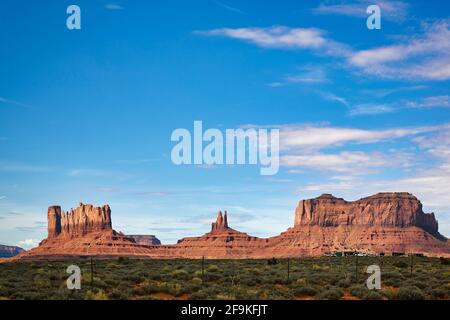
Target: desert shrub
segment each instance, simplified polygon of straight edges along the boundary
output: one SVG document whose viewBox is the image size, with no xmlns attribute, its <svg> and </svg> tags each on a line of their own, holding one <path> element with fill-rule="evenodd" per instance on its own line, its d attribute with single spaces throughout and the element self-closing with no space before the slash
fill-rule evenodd
<svg viewBox="0 0 450 320">
<path fill-rule="evenodd" d="M 367 292 L 368 291 L 369 291 L 366 286 L 360 285 L 354 285 L 349 288 L 349 292 L 354 296 L 358 297 L 359 298 L 363 298 Z"/>
<path fill-rule="evenodd" d="M 450 258 L 446 258 L 442 257 L 440 259 L 440 263 L 443 265 L 450 265 Z"/>
<path fill-rule="evenodd" d="M 446 298 L 447 294 L 447 290 L 440 288 L 437 288 L 430 290 L 429 293 L 430 296 L 435 299 L 442 299 Z"/>
<path fill-rule="evenodd" d="M 399 286 L 404 278 L 399 272 L 387 272 L 383 274 L 383 281 L 386 285 L 395 286 Z"/>
<path fill-rule="evenodd" d="M 397 292 L 396 289 L 392 288 L 383 288 L 381 292 L 383 296 L 390 300 L 392 300 L 396 299 Z"/>
<path fill-rule="evenodd" d="M 202 279 L 197 277 L 193 277 L 195 278 L 191 279 L 191 283 L 196 286 L 200 286 L 202 283 Z"/>
<path fill-rule="evenodd" d="M 115 288 L 111 293 L 109 296 L 111 299 L 116 300 L 127 300 L 131 298 L 134 292 L 129 289 L 124 290 L 123 288 Z"/>
<path fill-rule="evenodd" d="M 425 296 L 420 289 L 414 286 L 407 286 L 405 287 L 401 287 L 396 296 L 396 299 L 401 300 L 424 300 Z"/>
<path fill-rule="evenodd" d="M 331 288 L 333 289 L 329 289 L 319 294 L 319 298 L 323 300 L 339 300 L 343 295 L 343 291 L 339 288 Z"/>
<path fill-rule="evenodd" d="M 261 274 L 261 270 L 255 267 L 256 268 L 250 268 L 246 269 L 246 272 L 254 276 L 257 276 Z"/>
<path fill-rule="evenodd" d="M 60 289 L 52 293 L 51 297 L 48 297 L 52 300 L 82 300 L 84 297 L 82 293 L 78 290 L 69 290 L 65 289 Z"/>
<path fill-rule="evenodd" d="M 124 282 L 125 281 L 128 281 L 134 283 L 138 283 L 144 280 L 146 278 L 142 278 L 138 275 L 132 274 L 130 274 L 123 277 Z"/>
<path fill-rule="evenodd" d="M 202 276 L 202 271 L 200 270 L 194 272 L 194 277 L 201 278 Z"/>
<path fill-rule="evenodd" d="M 211 283 L 209 284 L 201 290 L 204 292 L 208 295 L 208 298 L 213 298 L 217 295 L 222 293 L 223 291 L 223 286 L 213 283 Z"/>
<path fill-rule="evenodd" d="M 313 296 L 317 295 L 318 291 L 314 288 L 309 286 L 299 286 L 293 289 L 294 296 L 295 295 L 297 296 L 302 295 L 309 296 Z"/>
<path fill-rule="evenodd" d="M 394 266 L 398 268 L 406 268 L 410 266 L 410 264 L 404 261 L 397 261 L 393 263 L 393 267 Z"/>
<path fill-rule="evenodd" d="M 383 295 L 377 291 L 373 290 L 365 290 L 367 291 L 363 294 L 362 298 L 366 300 L 381 300 L 383 299 Z"/>
<path fill-rule="evenodd" d="M 278 284 L 281 285 L 286 283 L 286 277 L 282 276 L 277 276 L 273 278 L 273 282 L 274 284 Z"/>
<path fill-rule="evenodd" d="M 414 286 L 419 288 L 420 289 L 425 289 L 431 287 L 431 284 L 426 282 L 413 280 L 408 282 L 407 286 Z"/>
<path fill-rule="evenodd" d="M 310 283 L 318 285 L 327 284 L 335 285 L 337 282 L 337 278 L 335 275 L 331 274 L 328 272 L 320 271 L 316 271 L 318 272 L 315 272 L 313 277 L 309 279 L 309 281 Z"/>
<path fill-rule="evenodd" d="M 235 296 L 236 299 L 241 300 L 258 300 L 259 298 L 259 292 L 255 290 L 246 290 L 243 289 L 236 291 Z M 218 300 L 220 296 L 221 295 L 217 295 Z"/>
<path fill-rule="evenodd" d="M 273 287 L 270 289 L 265 291 L 267 295 L 267 299 L 272 300 L 283 300 L 292 299 L 295 297 L 294 296 L 293 292 L 286 290 L 284 290 L 278 287 Z"/>
<path fill-rule="evenodd" d="M 273 258 L 271 260 L 270 258 L 267 262 L 268 265 L 277 265 L 278 263 L 277 259 Z"/>
<path fill-rule="evenodd" d="M 100 290 L 96 292 L 90 290 L 86 292 L 86 299 L 89 300 L 108 300 L 108 297 L 106 293 L 102 290 Z"/>
<path fill-rule="evenodd" d="M 307 280 L 304 278 L 298 278 L 300 279 L 296 279 L 294 283 L 294 285 L 301 286 L 306 286 L 307 284 Z"/>
<path fill-rule="evenodd" d="M 344 278 L 346 279 L 341 279 L 337 281 L 337 286 L 343 288 L 348 288 L 351 284 L 352 282 L 350 278 Z"/>
<path fill-rule="evenodd" d="M 172 277 L 177 279 L 181 279 L 185 280 L 189 278 L 189 273 L 186 271 L 182 269 L 177 269 L 171 273 Z"/>
<path fill-rule="evenodd" d="M 153 280 L 158 281 L 163 280 L 163 276 L 159 273 L 154 273 L 150 274 L 149 278 Z"/>
<path fill-rule="evenodd" d="M 143 287 L 140 286 L 138 287 L 133 288 L 132 292 L 133 296 L 141 296 L 145 295 L 146 292 L 145 291 Z"/>
<path fill-rule="evenodd" d="M 246 277 L 241 278 L 241 281 L 240 281 L 242 285 L 247 286 L 248 286 L 252 287 L 257 285 L 257 281 L 254 278 L 246 276 Z"/>
<path fill-rule="evenodd" d="M 4 286 L 0 285 L 0 296 L 9 296 L 11 294 L 11 290 L 9 289 Z"/>
<path fill-rule="evenodd" d="M 199 292 L 195 292 L 191 294 L 190 294 L 188 299 L 191 300 L 207 300 L 208 298 L 208 294 L 202 291 L 197 291 Z"/>
<path fill-rule="evenodd" d="M 129 258 L 125 257 L 119 257 L 118 260 L 119 263 L 122 264 L 128 264 L 130 260 Z"/>
<path fill-rule="evenodd" d="M 155 293 L 160 291 L 160 288 L 156 285 L 152 283 L 150 283 L 142 286 L 143 291 L 147 294 L 150 294 Z"/>
<path fill-rule="evenodd" d="M 217 272 L 219 271 L 219 267 L 216 265 L 210 265 L 207 267 L 207 271 L 212 272 Z"/>
</svg>

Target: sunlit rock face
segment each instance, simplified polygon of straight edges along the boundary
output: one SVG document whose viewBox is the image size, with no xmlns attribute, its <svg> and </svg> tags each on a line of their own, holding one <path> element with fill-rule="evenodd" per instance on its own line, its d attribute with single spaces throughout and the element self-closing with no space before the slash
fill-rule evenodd
<svg viewBox="0 0 450 320">
<path fill-rule="evenodd" d="M 203 257 L 213 259 L 281 258 L 322 255 L 326 252 L 345 251 L 355 251 L 375 254 L 396 252 L 411 253 L 420 253 L 430 256 L 439 256 L 450 257 L 450 244 L 438 231 L 438 224 L 433 213 L 424 213 L 420 201 L 410 193 L 381 193 L 352 202 L 326 194 L 316 198 L 300 201 L 295 211 L 294 226 L 277 236 L 263 239 L 235 230 L 229 226 L 229 216 L 227 212 L 218 212 L 216 221 L 211 224 L 211 230 L 201 236 L 183 238 L 173 245 L 163 245 L 153 236 L 127 236 L 120 232 L 114 231 L 112 227 L 111 210 L 109 206 L 97 207 L 82 204 L 76 209 L 65 212 L 58 206 L 53 206 L 48 209 L 48 237 L 40 243 L 39 247 L 22 253 L 12 259 L 44 259 L 80 256 L 89 256 L 99 258 L 108 258 L 120 256 L 162 259 L 184 258 L 199 259 Z"/>
<path fill-rule="evenodd" d="M 423 212 L 421 203 L 414 195 L 407 193 L 380 193 L 375 195 L 352 202 L 348 202 L 341 198 L 337 198 L 329 194 L 325 194 L 315 199 L 304 200 L 300 201 L 295 213 L 295 221 L 294 226 L 311 226 L 315 225 L 325 227 L 349 226 L 386 227 L 402 228 L 411 227 L 418 227 L 438 237 L 442 237 L 438 232 L 438 224 L 433 213 L 427 214 Z"/>
<path fill-rule="evenodd" d="M 105 205 L 102 207 L 94 207 L 93 205 L 80 203 L 80 206 L 67 212 L 62 211 L 60 206 L 51 206 L 48 210 L 48 238 L 63 237 L 76 237 L 83 236 L 90 233 L 105 230 L 112 230 L 111 211 L 109 205 Z"/>
</svg>

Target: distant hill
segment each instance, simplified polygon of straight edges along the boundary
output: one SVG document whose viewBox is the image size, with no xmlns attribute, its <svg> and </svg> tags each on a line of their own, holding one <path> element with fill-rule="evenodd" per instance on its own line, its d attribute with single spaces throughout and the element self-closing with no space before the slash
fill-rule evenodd
<svg viewBox="0 0 450 320">
<path fill-rule="evenodd" d="M 159 245 L 161 244 L 160 240 L 153 235 L 126 235 L 127 238 L 130 238 L 134 239 L 137 244 L 148 245 Z"/>
<path fill-rule="evenodd" d="M 11 246 L 0 245 L 0 258 L 7 258 L 15 256 L 26 250 L 19 247 Z"/>
</svg>

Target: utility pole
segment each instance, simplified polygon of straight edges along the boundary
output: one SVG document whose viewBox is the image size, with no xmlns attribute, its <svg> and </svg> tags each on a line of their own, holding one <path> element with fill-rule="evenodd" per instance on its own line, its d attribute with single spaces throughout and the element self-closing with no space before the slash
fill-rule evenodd
<svg viewBox="0 0 450 320">
<path fill-rule="evenodd" d="M 413 274 L 413 262 L 414 256 L 415 255 L 411 254 L 410 263 L 410 276 L 414 275 Z"/>
<path fill-rule="evenodd" d="M 356 283 L 358 280 L 358 255 L 356 255 L 355 270 Z"/>
</svg>

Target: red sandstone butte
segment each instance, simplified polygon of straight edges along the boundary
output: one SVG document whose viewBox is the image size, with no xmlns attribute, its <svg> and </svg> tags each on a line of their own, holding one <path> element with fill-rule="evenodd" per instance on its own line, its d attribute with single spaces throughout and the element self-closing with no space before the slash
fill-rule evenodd
<svg viewBox="0 0 450 320">
<path fill-rule="evenodd" d="M 112 229 L 111 210 L 108 205 L 96 208 L 91 205 L 80 204 L 79 208 L 66 213 L 57 206 L 50 207 L 48 211 L 48 238 L 42 241 L 38 247 L 21 254 L 14 259 L 40 259 L 61 258 L 77 256 L 93 256 L 100 258 L 121 256 L 168 259 L 181 258 L 239 259 L 250 258 L 279 258 L 322 255 L 326 252 L 341 251 L 355 251 L 374 254 L 395 252 L 412 253 L 420 253 L 430 256 L 450 257 L 450 245 L 447 239 L 438 232 L 438 224 L 433 213 L 424 213 L 420 201 L 410 193 L 381 193 L 352 202 L 326 194 L 314 199 L 300 201 L 295 212 L 294 226 L 277 236 L 265 239 L 257 238 L 230 228 L 228 224 L 228 214 L 219 212 L 216 221 L 211 224 L 211 231 L 199 237 L 190 237 L 179 240 L 176 245 L 162 245 L 139 241 L 132 236 L 127 236 Z"/>
<path fill-rule="evenodd" d="M 245 233 L 234 230 L 228 226 L 228 216 L 226 210 L 224 217 L 220 211 L 217 217 L 216 222 L 212 223 L 211 231 L 199 237 L 190 237 L 179 240 L 174 251 L 174 255 L 178 257 L 189 258 L 201 258 L 203 257 L 212 259 L 217 258 L 252 258 L 255 253 L 265 249 L 268 240 L 250 236 Z"/>
</svg>

